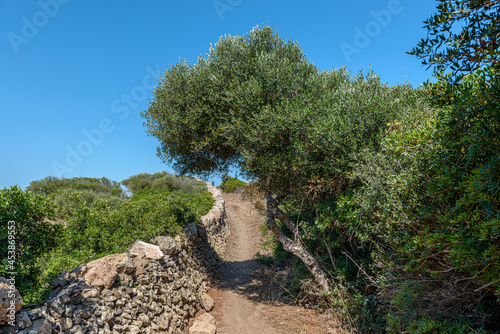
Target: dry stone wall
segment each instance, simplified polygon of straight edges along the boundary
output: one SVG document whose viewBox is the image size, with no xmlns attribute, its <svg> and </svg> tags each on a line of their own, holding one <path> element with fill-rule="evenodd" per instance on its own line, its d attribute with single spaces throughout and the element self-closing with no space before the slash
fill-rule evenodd
<svg viewBox="0 0 500 334">
<path fill-rule="evenodd" d="M 189 321 L 199 311 L 210 311 L 214 301 L 205 293 L 217 277 L 229 233 L 226 223 L 224 200 L 220 191 L 207 182 L 208 188 L 215 200 L 212 210 L 201 219 L 201 224 L 188 224 L 185 228 L 186 238 L 159 236 L 150 244 L 138 240 L 127 253 L 110 255 L 81 266 L 58 277 L 53 283 L 53 289 L 49 298 L 40 305 L 24 305 L 16 316 L 16 326 L 0 327 L 0 333 L 36 334 L 67 333 L 73 334 L 128 333 L 180 333 L 184 331 Z"/>
<path fill-rule="evenodd" d="M 210 183 L 207 183 L 208 190 L 211 192 L 215 201 L 213 206 L 209 213 L 201 218 L 202 225 L 205 229 L 208 242 L 210 246 L 221 259 L 224 258 L 228 237 L 229 239 L 229 229 L 226 220 L 225 202 L 221 191 L 215 187 Z"/>
</svg>

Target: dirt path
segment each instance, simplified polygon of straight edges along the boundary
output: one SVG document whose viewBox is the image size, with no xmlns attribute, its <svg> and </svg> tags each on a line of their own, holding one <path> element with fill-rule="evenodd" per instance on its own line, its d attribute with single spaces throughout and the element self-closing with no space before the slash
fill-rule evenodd
<svg viewBox="0 0 500 334">
<path fill-rule="evenodd" d="M 254 206 L 252 202 L 242 200 L 240 194 L 224 194 L 228 219 L 231 232 L 226 258 L 226 262 L 222 270 L 222 279 L 219 289 L 213 290 L 211 294 L 217 303 L 213 313 L 217 321 L 218 334 L 265 334 L 288 333 L 327 334 L 327 328 L 324 316 L 314 311 L 269 300 L 270 283 L 262 279 L 260 264 L 253 259 L 259 249 L 262 239 L 260 228 L 265 218 Z"/>
</svg>

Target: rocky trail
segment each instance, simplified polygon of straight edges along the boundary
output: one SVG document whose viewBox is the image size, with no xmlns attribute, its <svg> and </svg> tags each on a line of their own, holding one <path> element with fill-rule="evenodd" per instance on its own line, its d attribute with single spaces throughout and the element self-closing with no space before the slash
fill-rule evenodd
<svg viewBox="0 0 500 334">
<path fill-rule="evenodd" d="M 279 297 L 280 286 L 275 281 L 273 287 L 273 274 L 262 274 L 266 270 L 253 258 L 260 249 L 262 238 L 260 227 L 265 220 L 265 216 L 256 209 L 251 201 L 243 200 L 240 194 L 224 194 L 226 208 L 231 234 L 227 250 L 226 260 L 222 270 L 222 277 L 219 287 L 210 291 L 216 306 L 212 313 L 217 322 L 218 334 L 274 334 L 278 333 L 327 334 L 327 322 L 325 316 L 313 310 L 291 305 L 284 299 Z"/>
</svg>

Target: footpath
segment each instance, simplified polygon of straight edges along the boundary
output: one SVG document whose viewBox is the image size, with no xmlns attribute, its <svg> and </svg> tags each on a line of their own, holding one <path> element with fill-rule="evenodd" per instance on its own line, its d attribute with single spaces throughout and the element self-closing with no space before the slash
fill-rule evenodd
<svg viewBox="0 0 500 334">
<path fill-rule="evenodd" d="M 261 243 L 263 239 L 260 227 L 265 221 L 265 215 L 255 208 L 251 201 L 243 200 L 240 194 L 224 193 L 225 204 L 229 227 L 231 232 L 227 248 L 220 286 L 210 292 L 215 301 L 215 307 L 212 313 L 217 322 L 217 334 L 274 334 L 278 333 L 305 334 L 328 334 L 327 320 L 325 316 L 313 310 L 291 305 L 285 298 L 280 297 L 281 288 L 275 273 L 267 270 L 254 259 L 255 254 L 261 250 Z"/>
</svg>

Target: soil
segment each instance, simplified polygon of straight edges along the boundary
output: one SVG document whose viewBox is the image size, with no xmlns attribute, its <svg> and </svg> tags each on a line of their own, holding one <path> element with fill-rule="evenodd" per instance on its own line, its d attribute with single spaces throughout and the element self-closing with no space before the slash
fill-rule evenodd
<svg viewBox="0 0 500 334">
<path fill-rule="evenodd" d="M 278 278 L 280 274 L 258 263 L 254 258 L 257 252 L 263 252 L 261 245 L 263 238 L 260 227 L 265 221 L 265 216 L 254 205 L 252 201 L 242 199 L 241 194 L 224 193 L 227 214 L 231 233 L 221 279 L 219 287 L 212 290 L 209 294 L 215 299 L 215 307 L 212 313 L 217 322 L 217 334 L 274 334 L 278 333 L 319 334 L 335 333 L 330 327 L 326 315 L 313 309 L 307 309 L 293 304 L 290 299 L 282 296 L 282 288 Z"/>
</svg>

